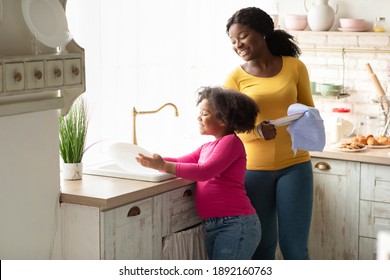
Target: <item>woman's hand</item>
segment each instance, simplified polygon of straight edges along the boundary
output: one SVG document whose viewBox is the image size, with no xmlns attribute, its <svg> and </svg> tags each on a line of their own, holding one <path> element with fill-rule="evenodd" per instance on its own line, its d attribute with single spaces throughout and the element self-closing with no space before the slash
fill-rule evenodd
<svg viewBox="0 0 390 280">
<path fill-rule="evenodd" d="M 257 126 L 260 136 L 261 134 L 265 140 L 271 140 L 275 138 L 276 136 L 276 129 L 274 125 L 269 122 L 271 121 L 268 120 L 266 120 L 262 122 Z"/>
<path fill-rule="evenodd" d="M 163 158 L 159 155 L 154 153 L 152 157 L 148 157 L 140 153 L 136 158 L 137 162 L 141 164 L 142 166 L 155 169 L 158 170 L 163 170 L 165 162 Z"/>
</svg>

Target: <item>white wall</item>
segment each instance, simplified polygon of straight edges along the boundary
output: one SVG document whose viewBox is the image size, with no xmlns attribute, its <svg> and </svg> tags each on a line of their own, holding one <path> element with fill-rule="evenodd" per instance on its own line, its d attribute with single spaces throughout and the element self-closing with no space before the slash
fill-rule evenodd
<svg viewBox="0 0 390 280">
<path fill-rule="evenodd" d="M 58 203 L 60 189 L 59 172 L 58 135 L 57 111 L 42 112 L 5 117 L 0 117 L 0 229 L 0 259 L 50 259 L 52 250 L 54 234 L 57 223 L 56 207 Z"/>
<path fill-rule="evenodd" d="M 189 144 L 189 140 L 199 137 L 196 123 L 195 92 L 200 86 L 222 84 L 228 73 L 242 61 L 231 51 L 231 44 L 225 32 L 225 25 L 228 18 L 238 9 L 249 6 L 258 6 L 270 13 L 279 12 L 282 27 L 285 13 L 306 13 L 304 0 L 280 0 L 276 1 L 264 0 L 164 0 L 99 0 L 68 0 L 67 11 L 70 30 L 79 44 L 85 48 L 87 68 L 87 89 L 86 96 L 91 103 L 92 111 L 90 130 L 88 140 L 89 144 L 104 139 L 109 139 L 89 150 L 85 157 L 86 162 L 102 158 L 111 140 L 132 142 L 132 106 L 140 110 L 153 110 L 167 102 L 173 102 L 179 106 L 180 118 L 174 118 L 170 107 L 157 115 L 143 116 L 138 117 L 138 144 L 155 152 L 181 153 L 184 149 L 183 141 L 192 149 L 204 140 L 198 139 Z M 363 18 L 372 23 L 376 16 L 388 16 L 390 22 L 390 2 L 378 0 L 367 1 L 361 0 L 330 0 L 330 5 L 337 9 L 336 21 L 333 29 L 337 29 L 337 18 L 346 16 Z M 314 1 L 306 0 L 309 9 Z M 174 151 L 167 147 L 175 147 Z M 176 136 L 170 137 L 173 132 Z"/>
</svg>

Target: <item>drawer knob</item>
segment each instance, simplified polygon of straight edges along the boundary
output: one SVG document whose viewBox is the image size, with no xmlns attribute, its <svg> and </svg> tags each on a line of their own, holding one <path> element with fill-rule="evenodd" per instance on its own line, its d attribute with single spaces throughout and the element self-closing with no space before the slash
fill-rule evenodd
<svg viewBox="0 0 390 280">
<path fill-rule="evenodd" d="M 140 215 L 141 211 L 139 207 L 137 206 L 135 206 L 131 208 L 128 212 L 127 217 L 131 217 Z"/>
<path fill-rule="evenodd" d="M 61 77 L 62 74 L 60 68 L 59 70 L 58 68 L 54 70 L 54 76 L 57 78 Z"/>
<path fill-rule="evenodd" d="M 36 70 L 34 74 L 34 75 L 37 80 L 40 80 L 42 77 L 42 71 L 38 70 Z"/>
<path fill-rule="evenodd" d="M 78 76 L 80 72 L 79 68 L 77 67 L 72 67 L 72 72 L 74 76 Z"/>
<path fill-rule="evenodd" d="M 328 163 L 324 162 L 319 162 L 315 164 L 315 168 L 318 168 L 316 169 L 324 171 L 326 170 L 330 170 L 331 168 L 331 167 Z"/>
<path fill-rule="evenodd" d="M 22 79 L 22 74 L 19 72 L 15 72 L 14 75 L 14 79 L 16 82 L 20 82 Z"/>
<path fill-rule="evenodd" d="M 186 197 L 191 197 L 192 195 L 192 190 L 188 189 L 185 191 L 184 190 L 183 197 L 183 198 Z"/>
</svg>

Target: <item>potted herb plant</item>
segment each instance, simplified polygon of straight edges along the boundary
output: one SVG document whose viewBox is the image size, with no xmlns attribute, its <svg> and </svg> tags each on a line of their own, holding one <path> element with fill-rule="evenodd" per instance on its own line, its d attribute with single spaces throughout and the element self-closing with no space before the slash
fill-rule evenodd
<svg viewBox="0 0 390 280">
<path fill-rule="evenodd" d="M 62 167 L 62 174 L 64 179 L 71 180 L 77 180 L 82 179 L 82 161 L 85 150 L 85 146 L 88 127 L 88 118 L 86 102 L 84 98 L 80 97 L 73 104 L 67 115 L 63 116 L 59 115 L 59 151 L 63 162 Z"/>
</svg>

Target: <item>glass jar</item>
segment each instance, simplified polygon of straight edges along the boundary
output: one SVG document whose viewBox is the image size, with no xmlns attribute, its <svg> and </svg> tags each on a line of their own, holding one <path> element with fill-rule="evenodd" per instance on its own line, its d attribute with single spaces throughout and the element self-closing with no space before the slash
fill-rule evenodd
<svg viewBox="0 0 390 280">
<path fill-rule="evenodd" d="M 332 143 L 336 143 L 346 137 L 350 137 L 353 133 L 355 129 L 354 123 L 350 120 L 352 116 L 351 113 L 351 109 L 349 108 L 333 108 L 332 111 L 332 115 L 330 119 L 330 139 Z"/>
<path fill-rule="evenodd" d="M 378 118 L 375 116 L 366 116 L 364 124 L 365 128 L 365 134 L 368 135 L 378 136 L 379 134 L 379 125 Z"/>
<path fill-rule="evenodd" d="M 385 32 L 387 28 L 385 17 L 377 17 L 375 23 L 374 21 L 373 30 L 376 32 Z"/>
</svg>

